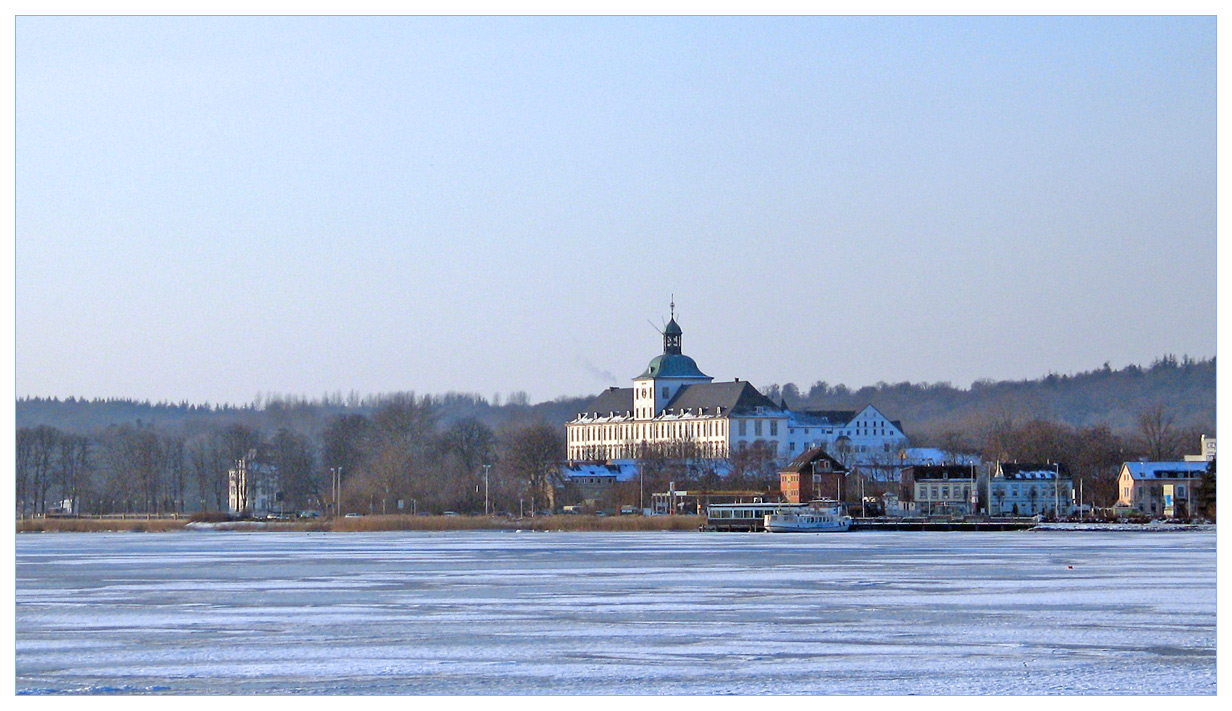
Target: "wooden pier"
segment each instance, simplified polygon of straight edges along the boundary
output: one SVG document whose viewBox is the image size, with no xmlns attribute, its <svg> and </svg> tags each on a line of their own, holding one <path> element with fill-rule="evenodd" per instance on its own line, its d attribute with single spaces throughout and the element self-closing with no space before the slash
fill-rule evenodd
<svg viewBox="0 0 1232 711">
<path fill-rule="evenodd" d="M 858 518 L 853 519 L 852 531 L 882 530 L 931 531 L 996 531 L 1029 530 L 1039 525 L 1039 521 L 1031 518 L 996 519 L 979 521 L 926 519 Z"/>
</svg>

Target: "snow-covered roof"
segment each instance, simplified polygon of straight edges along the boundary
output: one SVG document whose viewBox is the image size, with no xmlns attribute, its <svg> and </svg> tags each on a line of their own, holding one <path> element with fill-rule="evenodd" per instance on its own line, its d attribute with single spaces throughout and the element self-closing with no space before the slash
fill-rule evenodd
<svg viewBox="0 0 1232 711">
<path fill-rule="evenodd" d="M 904 449 L 905 457 L 902 464 L 911 465 L 950 464 L 977 465 L 981 464 L 981 458 L 977 455 L 953 453 L 937 448 L 916 447 Z"/>
<path fill-rule="evenodd" d="M 1071 478 L 1066 464 L 1044 463 L 999 462 L 999 475 L 1005 479 L 1016 480 L 1040 480 L 1067 479 Z"/>
<path fill-rule="evenodd" d="M 616 459 L 607 464 L 579 463 L 560 465 L 559 470 L 562 477 L 566 479 L 574 477 L 612 477 L 618 482 L 636 481 L 638 476 L 638 462 L 633 459 Z M 712 468 L 719 477 L 727 477 L 731 472 L 731 465 L 728 460 L 705 460 L 705 467 Z"/>
<path fill-rule="evenodd" d="M 1206 470 L 1208 462 L 1189 462 L 1183 461 L 1149 462 L 1134 461 L 1136 462 L 1125 462 L 1123 466 L 1134 480 L 1147 479 L 1184 479 L 1200 477 Z"/>
<path fill-rule="evenodd" d="M 619 482 L 631 481 L 637 479 L 637 464 L 629 460 L 614 462 L 610 464 L 583 464 L 561 465 L 560 472 L 566 479 L 576 477 L 609 477 Z"/>
</svg>

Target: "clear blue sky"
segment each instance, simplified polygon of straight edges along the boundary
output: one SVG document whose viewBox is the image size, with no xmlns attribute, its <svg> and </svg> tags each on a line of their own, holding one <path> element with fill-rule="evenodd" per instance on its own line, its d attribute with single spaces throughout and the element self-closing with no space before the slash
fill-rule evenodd
<svg viewBox="0 0 1232 711">
<path fill-rule="evenodd" d="M 716 380 L 845 384 L 1023 378 L 1149 361 L 1165 353 L 1213 356 L 1216 348 L 1216 24 L 1214 18 L 21 18 L 16 19 L 16 393 L 246 403 L 257 393 L 528 392 L 534 401 L 627 384 L 662 347 L 647 319 L 661 325 L 674 292 L 686 350 Z"/>
</svg>

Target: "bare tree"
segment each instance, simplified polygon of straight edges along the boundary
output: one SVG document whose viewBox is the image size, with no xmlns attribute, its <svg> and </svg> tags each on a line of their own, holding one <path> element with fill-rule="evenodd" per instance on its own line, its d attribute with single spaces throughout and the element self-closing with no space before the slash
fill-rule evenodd
<svg viewBox="0 0 1232 711">
<path fill-rule="evenodd" d="M 60 437 L 57 461 L 56 487 L 62 500 L 72 501 L 73 512 L 78 512 L 80 505 L 80 494 L 89 465 L 89 438 L 79 435 L 65 434 Z"/>
<path fill-rule="evenodd" d="M 372 428 L 369 419 L 361 414 L 345 414 L 337 416 L 330 421 L 321 434 L 322 466 L 331 478 L 337 473 L 339 486 L 345 489 L 347 479 L 360 473 L 366 452 L 369 451 Z M 331 496 L 342 496 L 342 491 L 334 492 L 331 485 Z M 341 501 L 330 501 L 331 506 L 341 505 Z"/>
<path fill-rule="evenodd" d="M 16 505 L 16 513 L 18 517 L 24 519 L 29 501 L 32 482 L 34 478 L 35 457 L 34 452 L 33 428 L 22 427 L 17 429 L 16 436 L 16 461 L 15 465 Z"/>
<path fill-rule="evenodd" d="M 371 417 L 371 433 L 366 439 L 366 449 L 357 490 L 366 494 L 374 511 L 378 498 L 381 513 L 388 513 L 397 500 L 408 498 L 423 500 L 430 491 L 423 480 L 423 474 L 430 469 L 435 442 L 436 408 L 429 397 L 418 398 L 412 393 L 400 393 L 383 398 Z"/>
<path fill-rule="evenodd" d="M 18 481 L 20 493 L 18 503 L 20 512 L 25 512 L 28 506 L 30 512 L 36 514 L 46 514 L 48 493 L 53 485 L 53 468 L 57 451 L 62 434 L 58 429 L 45 425 L 40 425 L 33 428 L 26 428 L 18 433 L 18 462 L 19 468 Z"/>
<path fill-rule="evenodd" d="M 1216 520 L 1216 496 L 1217 472 L 1216 459 L 1211 459 L 1208 463 L 1197 490 L 1198 501 L 1197 506 L 1198 512 L 1212 521 Z"/>
<path fill-rule="evenodd" d="M 321 498 L 320 483 L 316 475 L 314 455 L 311 442 L 303 435 L 282 427 L 275 435 L 270 443 L 270 463 L 277 469 L 280 482 L 287 497 L 300 508 L 319 505 Z"/>
<path fill-rule="evenodd" d="M 492 430 L 475 418 L 467 417 L 454 423 L 440 436 L 437 466 L 433 468 L 437 476 L 433 477 L 433 487 L 439 494 L 439 505 L 448 509 L 479 510 L 484 504 L 483 466 L 495 462 L 496 438 Z M 490 495 L 491 483 L 489 479 L 488 486 Z"/>
<path fill-rule="evenodd" d="M 565 440 L 559 428 L 543 423 L 508 430 L 503 433 L 500 441 L 501 467 L 508 475 L 524 482 L 526 495 L 532 500 L 532 510 L 542 502 L 550 509 L 554 509 L 556 488 L 560 483 L 558 466 L 565 456 Z"/>
<path fill-rule="evenodd" d="M 1162 405 L 1155 405 L 1139 411 L 1136 417 L 1137 441 L 1143 452 L 1152 461 L 1165 461 L 1176 457 L 1179 443 L 1175 426 L 1175 416 Z"/>
<path fill-rule="evenodd" d="M 209 431 L 195 435 L 185 443 L 188 470 L 193 481 L 197 499 L 195 508 L 204 511 L 224 511 L 227 504 L 228 486 L 227 473 L 239 457 L 232 458 L 229 445 L 225 441 L 222 431 Z"/>
<path fill-rule="evenodd" d="M 165 501 L 159 508 L 175 513 L 185 513 L 187 490 L 187 469 L 185 461 L 185 441 L 181 436 L 164 435 L 159 438 L 161 458 L 161 474 L 163 478 Z"/>
</svg>

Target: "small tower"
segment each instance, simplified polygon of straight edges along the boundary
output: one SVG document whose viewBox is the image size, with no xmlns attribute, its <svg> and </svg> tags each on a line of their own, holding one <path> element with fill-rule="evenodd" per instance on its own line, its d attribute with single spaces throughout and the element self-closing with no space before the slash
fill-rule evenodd
<svg viewBox="0 0 1232 711">
<path fill-rule="evenodd" d="M 674 355 L 678 355 L 682 354 L 681 343 L 682 330 L 674 318 L 674 297 L 670 305 L 671 317 L 663 332 L 664 342 L 664 354 Z"/>
<path fill-rule="evenodd" d="M 674 318 L 674 297 L 671 303 L 671 319 L 663 331 L 664 353 L 652 359 L 643 373 L 634 379 L 634 396 L 635 418 L 640 419 L 652 419 L 660 414 L 665 406 L 680 388 L 694 384 L 711 382 L 712 378 L 701 372 L 692 358 L 682 354 L 681 347 L 682 330 Z"/>
</svg>

